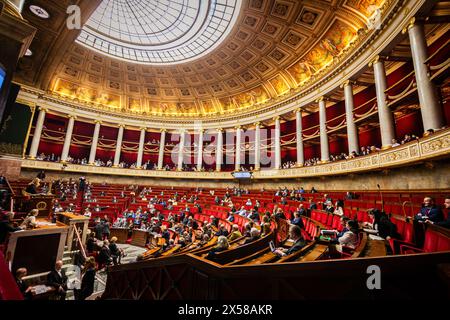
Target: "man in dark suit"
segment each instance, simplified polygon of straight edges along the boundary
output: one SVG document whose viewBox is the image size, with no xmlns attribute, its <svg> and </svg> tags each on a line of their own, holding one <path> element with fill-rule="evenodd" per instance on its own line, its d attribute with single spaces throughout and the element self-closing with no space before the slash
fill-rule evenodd
<svg viewBox="0 0 450 320">
<path fill-rule="evenodd" d="M 25 268 L 20 268 L 16 270 L 16 282 L 25 300 L 31 300 L 32 298 L 32 291 L 31 293 L 32 287 L 27 285 L 23 280 L 23 277 L 27 276 L 27 269 Z"/>
<path fill-rule="evenodd" d="M 65 300 L 67 288 L 67 276 L 65 275 L 65 271 L 62 269 L 63 263 L 61 260 L 57 260 L 55 264 L 55 268 L 47 275 L 47 285 L 54 288 L 56 290 L 56 294 L 58 298 L 58 300 Z"/>
<path fill-rule="evenodd" d="M 447 214 L 447 218 L 444 220 L 436 223 L 430 220 L 425 221 L 430 224 L 435 224 L 435 225 L 449 229 L 450 229 L 450 196 L 448 196 L 445 198 L 444 205 L 444 209 L 445 209 Z"/>
<path fill-rule="evenodd" d="M 289 231 L 290 237 L 294 242 L 294 243 L 289 249 L 283 248 L 279 248 L 274 251 L 274 253 L 281 257 L 289 255 L 302 249 L 306 244 L 302 236 L 300 227 L 296 225 L 294 225 L 290 227 Z"/>
<path fill-rule="evenodd" d="M 12 223 L 12 219 L 14 218 L 14 213 L 12 212 L 7 212 L 9 213 L 4 214 L 3 218 L 0 222 L 0 244 L 6 243 L 5 242 L 7 237 L 9 233 L 10 233 L 21 230 L 22 229 L 18 227 L 14 227 Z"/>
<path fill-rule="evenodd" d="M 428 220 L 429 220 L 434 223 L 440 222 L 445 219 L 443 219 L 443 214 L 441 210 L 438 206 L 435 205 L 434 200 L 433 198 L 429 197 L 425 197 L 424 200 L 423 205 L 419 213 L 415 216 L 415 220 L 421 221 L 422 222 Z"/>
</svg>

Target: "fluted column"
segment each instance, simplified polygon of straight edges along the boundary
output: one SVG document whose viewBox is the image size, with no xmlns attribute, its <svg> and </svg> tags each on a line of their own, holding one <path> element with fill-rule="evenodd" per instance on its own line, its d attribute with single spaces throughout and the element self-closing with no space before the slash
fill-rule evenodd
<svg viewBox="0 0 450 320">
<path fill-rule="evenodd" d="M 255 143 L 254 147 L 255 157 L 254 156 L 255 162 L 254 169 L 256 170 L 260 170 L 261 154 L 261 133 L 260 122 L 256 122 L 258 123 L 255 123 Z"/>
<path fill-rule="evenodd" d="M 431 129 L 435 130 L 444 127 L 444 120 L 443 111 L 439 103 L 436 88 L 429 76 L 428 69 L 425 62 L 428 58 L 427 45 L 423 24 L 416 22 L 414 18 L 413 18 L 407 28 L 408 30 L 413 63 L 415 72 L 416 82 L 424 129 L 424 131 Z"/>
<path fill-rule="evenodd" d="M 142 167 L 142 162 L 143 158 L 145 139 L 146 133 L 146 129 L 147 128 L 143 127 L 141 128 L 140 129 L 140 136 L 138 152 L 136 167 L 139 169 Z"/>
<path fill-rule="evenodd" d="M 223 156 L 223 149 L 222 151 L 223 145 L 223 133 L 222 135 L 223 130 L 224 129 L 221 128 L 217 129 L 217 134 L 216 153 L 216 171 L 219 172 L 221 171 L 221 168 Z"/>
<path fill-rule="evenodd" d="M 100 120 L 96 120 L 95 123 L 95 127 L 93 136 L 92 141 L 89 158 L 89 162 L 87 162 L 91 165 L 94 164 L 96 157 L 96 153 L 98 142 L 101 124 L 101 122 Z"/>
<path fill-rule="evenodd" d="M 296 138 L 297 158 L 297 165 L 299 166 L 303 166 L 304 164 L 304 147 L 303 143 L 302 122 L 302 115 L 301 110 L 300 108 L 295 111 L 296 119 Z"/>
<path fill-rule="evenodd" d="M 72 137 L 74 122 L 76 118 L 74 115 L 70 115 L 68 116 L 69 120 L 66 132 L 63 148 L 61 156 L 61 162 L 66 162 L 69 155 L 70 148 Z"/>
<path fill-rule="evenodd" d="M 240 171 L 241 167 L 241 130 L 242 130 L 240 126 L 239 126 L 235 128 L 236 130 L 236 135 L 235 154 L 235 171 Z"/>
<path fill-rule="evenodd" d="M 319 110 L 320 132 L 320 139 L 321 157 L 321 161 L 324 162 L 328 162 L 330 157 L 329 152 L 329 141 L 327 131 L 326 120 L 327 122 L 326 115 L 326 104 L 323 96 L 316 101 L 319 103 Z"/>
<path fill-rule="evenodd" d="M 200 130 L 199 131 L 198 147 L 197 152 L 197 169 L 199 172 L 202 168 L 203 160 L 203 144 L 204 130 L 202 129 Z"/>
<path fill-rule="evenodd" d="M 159 148 L 158 161 L 158 167 L 157 165 L 158 170 L 162 170 L 164 157 L 165 140 L 166 136 L 166 129 L 161 129 L 160 144 Z"/>
<path fill-rule="evenodd" d="M 121 153 L 122 144 L 124 128 L 126 126 L 122 124 L 120 124 L 117 138 L 115 153 L 114 159 L 113 166 L 116 167 L 119 165 Z"/>
<path fill-rule="evenodd" d="M 34 159 L 36 158 L 40 141 L 43 127 L 45 119 L 46 113 L 49 110 L 40 106 L 39 110 L 40 110 L 33 136 L 31 147 L 30 146 L 29 158 Z"/>
<path fill-rule="evenodd" d="M 274 140 L 275 150 L 275 161 L 274 168 L 276 169 L 280 169 L 281 165 L 281 143 L 280 124 L 280 117 L 278 116 L 276 117 L 275 118 L 275 135 Z"/>
<path fill-rule="evenodd" d="M 369 64 L 369 66 L 373 65 L 374 71 L 375 85 L 376 91 L 378 112 L 382 144 L 382 148 L 388 148 L 392 145 L 392 141 L 395 137 L 394 119 L 391 110 L 388 108 L 385 90 L 387 89 L 387 83 L 385 70 L 384 61 L 381 57 L 377 56 L 374 61 Z"/>
<path fill-rule="evenodd" d="M 353 151 L 358 152 L 359 150 L 359 145 L 358 130 L 354 120 L 354 116 L 353 112 L 354 108 L 354 103 L 352 81 L 347 80 L 341 85 L 344 89 L 345 102 L 346 118 L 347 136 L 348 142 L 348 146 L 349 154 L 353 152 Z"/>
<path fill-rule="evenodd" d="M 182 170 L 183 166 L 184 149 L 185 141 L 185 131 L 183 128 L 180 132 L 180 139 L 178 157 L 178 161 L 177 170 L 180 171 Z"/>
</svg>

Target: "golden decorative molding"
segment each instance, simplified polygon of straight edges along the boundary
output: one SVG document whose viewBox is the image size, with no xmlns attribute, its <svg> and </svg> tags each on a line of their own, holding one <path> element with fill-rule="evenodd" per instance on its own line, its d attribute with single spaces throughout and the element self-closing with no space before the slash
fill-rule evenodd
<svg viewBox="0 0 450 320">
<path fill-rule="evenodd" d="M 100 124 L 101 126 L 102 122 L 101 120 L 94 120 L 95 125 L 96 124 Z"/>
</svg>

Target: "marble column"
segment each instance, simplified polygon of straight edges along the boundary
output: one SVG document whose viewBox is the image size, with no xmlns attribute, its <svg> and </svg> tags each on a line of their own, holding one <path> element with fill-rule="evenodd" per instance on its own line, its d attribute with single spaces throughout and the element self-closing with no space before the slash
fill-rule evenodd
<svg viewBox="0 0 450 320">
<path fill-rule="evenodd" d="M 255 161 L 254 168 L 256 170 L 260 170 L 261 156 L 261 126 L 260 122 L 256 122 L 258 123 L 255 123 L 255 141 L 254 150 L 255 154 L 254 161 Z"/>
<path fill-rule="evenodd" d="M 125 126 L 122 124 L 120 124 L 116 143 L 116 146 L 114 159 L 113 166 L 116 167 L 119 165 L 120 161 L 121 152 L 123 136 L 124 128 Z"/>
<path fill-rule="evenodd" d="M 275 158 L 274 169 L 280 169 L 281 167 L 281 142 L 280 123 L 280 117 L 278 116 L 274 118 L 275 122 L 275 135 L 274 139 L 275 151 Z"/>
<path fill-rule="evenodd" d="M 69 120 L 66 132 L 63 148 L 61 156 L 61 162 L 66 162 L 69 155 L 70 148 L 72 137 L 73 130 L 74 126 L 74 122 L 76 117 L 74 115 L 70 115 L 68 116 Z"/>
<path fill-rule="evenodd" d="M 95 120 L 95 127 L 93 136 L 92 141 L 89 158 L 88 164 L 93 165 L 96 159 L 96 153 L 98 142 L 101 124 L 101 121 L 99 120 Z"/>
<path fill-rule="evenodd" d="M 146 129 L 147 128 L 144 127 L 140 128 L 140 136 L 138 152 L 137 159 L 136 168 L 140 169 L 142 168 L 142 164 L 144 149 L 145 139 L 146 133 Z"/>
<path fill-rule="evenodd" d="M 198 133 L 199 135 L 197 151 L 197 170 L 200 171 L 201 171 L 203 163 L 203 147 L 204 131 L 202 128 Z"/>
<path fill-rule="evenodd" d="M 295 110 L 296 120 L 296 135 L 297 161 L 297 165 L 299 166 L 303 166 L 304 164 L 304 147 L 303 143 L 302 124 L 302 116 L 301 109 L 299 108 Z"/>
<path fill-rule="evenodd" d="M 178 155 L 178 159 L 177 170 L 180 171 L 181 171 L 183 167 L 183 163 L 185 144 L 185 131 L 183 128 L 180 132 L 180 138 Z"/>
<path fill-rule="evenodd" d="M 394 120 L 393 115 L 390 109 L 388 108 L 385 90 L 387 89 L 387 83 L 385 70 L 384 61 L 381 57 L 377 56 L 374 61 L 369 64 L 369 66 L 373 65 L 374 71 L 375 83 L 377 102 L 379 120 L 382 144 L 382 149 L 388 148 L 392 145 L 392 141 L 395 137 L 395 133 Z"/>
<path fill-rule="evenodd" d="M 223 158 L 223 149 L 222 151 L 223 145 L 223 130 L 224 129 L 221 128 L 217 129 L 217 133 L 216 152 L 216 171 L 220 173 L 221 169 Z"/>
<path fill-rule="evenodd" d="M 33 137 L 30 149 L 29 156 L 30 159 L 35 159 L 37 155 L 39 145 L 41 137 L 43 127 L 45 119 L 46 113 L 49 109 L 41 107 L 38 109 L 40 110 L 37 121 L 33 136 Z"/>
<path fill-rule="evenodd" d="M 166 133 L 166 129 L 161 129 L 160 143 L 158 157 L 158 163 L 157 168 L 158 170 L 162 170 L 163 166 L 164 156 L 165 143 Z"/>
<path fill-rule="evenodd" d="M 235 154 L 235 171 L 240 171 L 241 167 L 241 132 L 242 130 L 240 126 L 239 126 L 235 128 L 236 130 L 236 135 Z"/>
<path fill-rule="evenodd" d="M 329 141 L 327 132 L 326 115 L 326 104 L 323 96 L 316 101 L 319 103 L 319 110 L 320 132 L 320 141 L 321 157 L 321 161 L 324 162 L 328 162 L 330 157 L 329 152 Z"/>
<path fill-rule="evenodd" d="M 359 143 L 358 130 L 354 120 L 354 109 L 353 88 L 351 80 L 347 80 L 341 85 L 344 89 L 345 102 L 346 120 L 347 133 L 348 145 L 349 154 L 354 151 L 359 153 Z"/>
<path fill-rule="evenodd" d="M 445 125 L 445 120 L 434 83 L 430 79 L 428 69 L 425 62 L 428 58 L 427 46 L 423 23 L 417 23 L 414 18 L 413 18 L 407 28 L 409 36 L 411 50 L 415 73 L 416 82 L 424 129 L 424 131 L 431 129 L 436 130 L 441 128 Z"/>
</svg>

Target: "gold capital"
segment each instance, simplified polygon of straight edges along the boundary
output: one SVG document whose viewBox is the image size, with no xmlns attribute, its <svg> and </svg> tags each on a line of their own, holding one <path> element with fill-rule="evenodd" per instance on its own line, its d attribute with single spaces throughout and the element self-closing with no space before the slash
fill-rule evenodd
<svg viewBox="0 0 450 320">
<path fill-rule="evenodd" d="M 408 31 L 409 30 L 416 24 L 416 20 L 415 17 L 412 17 L 408 23 L 402 30 L 402 34 L 406 34 Z"/>
<path fill-rule="evenodd" d="M 46 107 L 39 107 L 40 112 L 41 111 L 48 112 L 48 108 Z"/>
<path fill-rule="evenodd" d="M 102 124 L 102 121 L 100 120 L 95 120 L 94 123 L 97 124 Z"/>
<path fill-rule="evenodd" d="M 345 80 L 340 86 L 340 88 L 343 88 L 349 85 L 353 85 L 354 83 L 355 82 L 349 79 L 347 80 Z"/>
</svg>

